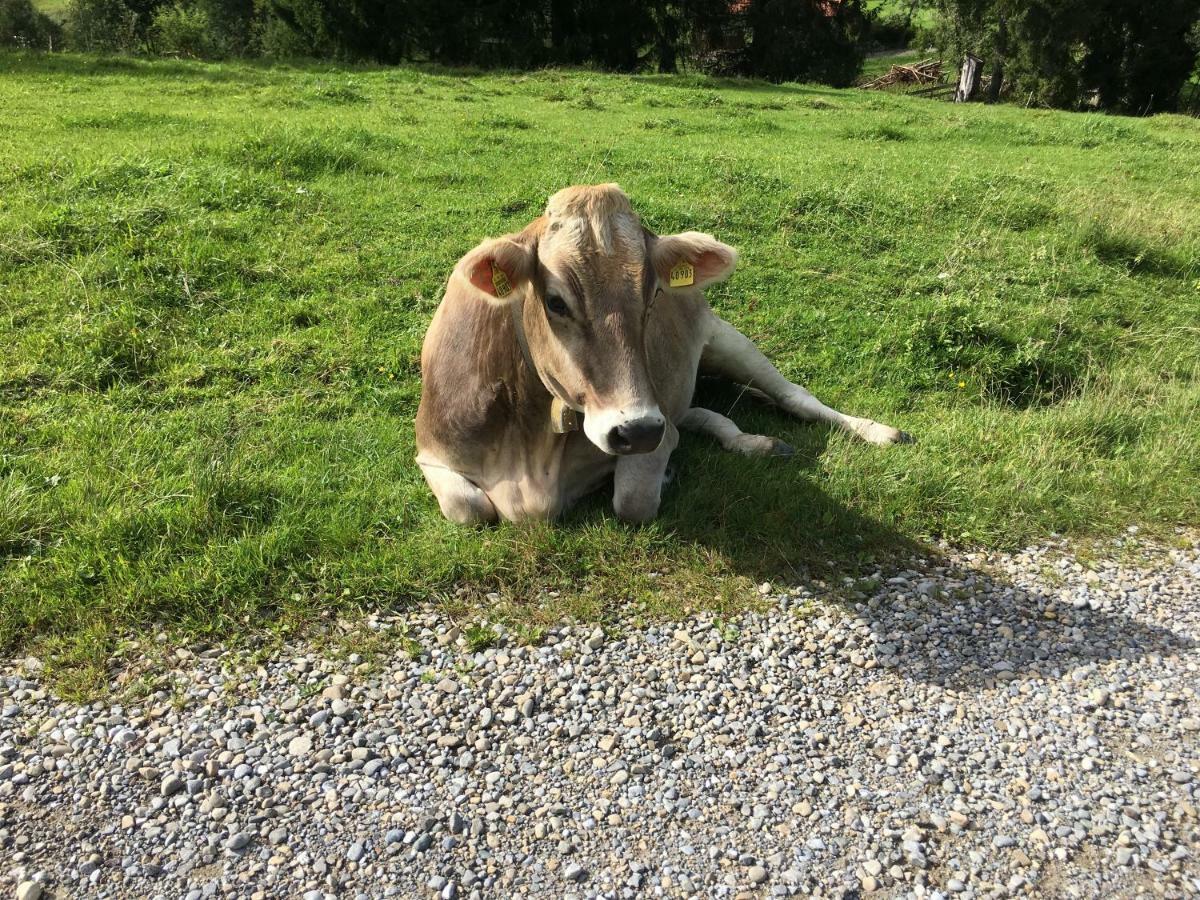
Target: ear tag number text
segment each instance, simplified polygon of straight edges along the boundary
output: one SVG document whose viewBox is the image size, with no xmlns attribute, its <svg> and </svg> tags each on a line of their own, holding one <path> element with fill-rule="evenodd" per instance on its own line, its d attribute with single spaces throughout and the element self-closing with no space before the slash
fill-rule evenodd
<svg viewBox="0 0 1200 900">
<path fill-rule="evenodd" d="M 503 270 L 493 263 L 492 266 L 492 283 L 497 297 L 501 298 L 505 298 L 512 292 L 512 288 L 507 276 Z"/>
<path fill-rule="evenodd" d="M 670 287 L 676 287 L 689 286 L 694 284 L 694 268 L 692 264 L 685 262 L 680 262 L 670 270 Z"/>
</svg>

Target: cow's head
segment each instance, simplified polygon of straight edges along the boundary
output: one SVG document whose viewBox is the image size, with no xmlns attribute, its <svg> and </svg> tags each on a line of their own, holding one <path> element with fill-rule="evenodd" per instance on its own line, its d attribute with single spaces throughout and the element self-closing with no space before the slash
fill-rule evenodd
<svg viewBox="0 0 1200 900">
<path fill-rule="evenodd" d="M 484 302 L 523 304 L 522 318 L 532 361 L 544 385 L 564 403 L 585 415 L 584 430 L 591 442 L 608 454 L 650 453 L 661 443 L 666 424 L 649 374 L 644 339 L 645 322 L 654 304 L 671 303 L 675 294 L 699 290 L 730 275 L 736 262 L 736 251 L 708 235 L 692 232 L 660 237 L 644 229 L 625 195 L 616 184 L 567 188 L 552 196 L 543 215 L 520 233 L 486 241 L 460 260 L 454 275 L 466 281 Z"/>
</svg>

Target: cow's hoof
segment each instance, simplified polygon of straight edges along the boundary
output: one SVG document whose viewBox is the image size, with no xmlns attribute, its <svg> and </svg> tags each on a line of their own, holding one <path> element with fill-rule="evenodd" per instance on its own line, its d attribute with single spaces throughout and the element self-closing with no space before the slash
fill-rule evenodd
<svg viewBox="0 0 1200 900">
<path fill-rule="evenodd" d="M 872 422 L 862 433 L 862 437 L 870 443 L 882 446 L 896 444 L 916 443 L 914 439 L 906 433 L 890 426 Z"/>
<path fill-rule="evenodd" d="M 658 511 L 657 503 L 653 507 L 624 504 L 614 506 L 614 511 L 618 519 L 630 526 L 640 526 L 648 524 L 655 519 Z"/>
<path fill-rule="evenodd" d="M 793 455 L 794 451 L 789 445 L 775 438 L 766 435 L 746 434 L 739 434 L 728 448 L 746 456 L 788 456 Z"/>
</svg>

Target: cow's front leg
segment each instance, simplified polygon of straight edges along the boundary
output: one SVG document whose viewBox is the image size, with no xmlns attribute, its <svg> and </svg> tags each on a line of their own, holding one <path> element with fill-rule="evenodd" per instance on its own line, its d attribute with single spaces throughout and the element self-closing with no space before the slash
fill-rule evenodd
<svg viewBox="0 0 1200 900">
<path fill-rule="evenodd" d="M 457 524 L 479 524 L 495 522 L 498 517 L 496 508 L 484 491 L 460 473 L 438 463 L 419 461 L 419 465 L 431 489 L 438 500 L 443 516 Z"/>
<path fill-rule="evenodd" d="M 617 463 L 614 476 L 614 511 L 621 520 L 633 523 L 644 523 L 653 519 L 657 514 L 660 504 L 662 487 L 670 456 L 678 443 L 679 434 L 675 426 L 668 422 L 662 441 L 655 451 L 645 454 L 622 456 Z"/>
<path fill-rule="evenodd" d="M 713 411 L 693 406 L 679 422 L 680 428 L 706 434 L 718 440 L 725 449 L 748 456 L 792 456 L 795 450 L 783 441 L 769 436 L 743 433 L 732 420 Z"/>
</svg>

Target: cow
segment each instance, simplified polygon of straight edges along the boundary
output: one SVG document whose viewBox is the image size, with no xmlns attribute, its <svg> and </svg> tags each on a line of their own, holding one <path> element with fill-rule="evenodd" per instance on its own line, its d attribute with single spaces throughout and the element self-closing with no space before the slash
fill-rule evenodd
<svg viewBox="0 0 1200 900">
<path fill-rule="evenodd" d="M 643 226 L 625 193 L 615 184 L 569 187 L 552 195 L 543 214 L 519 232 L 484 241 L 459 260 L 425 337 L 421 356 L 422 392 L 416 419 L 417 462 L 447 519 L 462 524 L 552 519 L 612 477 L 614 514 L 631 523 L 644 523 L 657 515 L 668 462 L 683 429 L 709 435 L 728 450 L 751 456 L 788 455 L 791 448 L 773 437 L 744 433 L 727 416 L 691 405 L 699 372 L 712 373 L 751 388 L 799 419 L 829 422 L 879 446 L 904 442 L 909 437 L 894 427 L 837 412 L 785 378 L 745 335 L 711 311 L 703 289 L 731 276 L 737 251 L 707 234 L 692 231 L 658 236 Z"/>
</svg>

